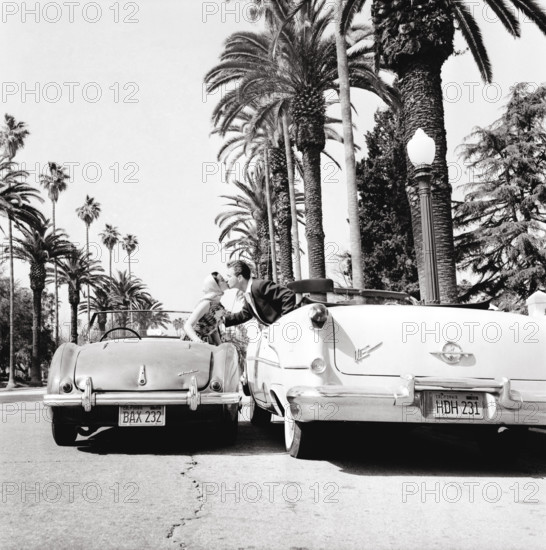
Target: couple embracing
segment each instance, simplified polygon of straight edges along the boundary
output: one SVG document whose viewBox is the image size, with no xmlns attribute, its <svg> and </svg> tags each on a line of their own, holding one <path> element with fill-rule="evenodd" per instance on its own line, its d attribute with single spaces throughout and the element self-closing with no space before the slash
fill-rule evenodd
<svg viewBox="0 0 546 550">
<path fill-rule="evenodd" d="M 228 264 L 228 268 L 225 279 L 216 271 L 206 277 L 203 290 L 204 295 L 191 314 L 184 326 L 187 338 L 193 341 L 202 342 L 218 345 L 224 340 L 218 327 L 223 322 L 226 327 L 242 324 L 254 317 L 262 324 L 269 325 L 296 308 L 296 296 L 291 290 L 273 282 L 252 277 L 250 268 L 245 262 L 238 260 Z M 220 302 L 224 292 L 227 288 L 236 289 L 244 295 L 245 303 L 241 311 L 234 313 L 227 312 Z M 228 340 L 232 342 L 239 348 L 236 341 Z"/>
</svg>

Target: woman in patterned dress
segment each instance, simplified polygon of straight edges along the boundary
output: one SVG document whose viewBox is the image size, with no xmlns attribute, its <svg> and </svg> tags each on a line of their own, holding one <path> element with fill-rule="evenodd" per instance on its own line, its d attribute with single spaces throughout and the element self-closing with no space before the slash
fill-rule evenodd
<svg viewBox="0 0 546 550">
<path fill-rule="evenodd" d="M 184 325 L 184 330 L 186 334 L 185 338 L 195 342 L 203 342 L 216 345 L 222 344 L 222 338 L 218 328 L 219 324 L 225 315 L 226 311 L 220 301 L 224 292 L 228 287 L 222 276 L 217 272 L 213 272 L 205 278 L 203 290 L 204 294 Z"/>
</svg>

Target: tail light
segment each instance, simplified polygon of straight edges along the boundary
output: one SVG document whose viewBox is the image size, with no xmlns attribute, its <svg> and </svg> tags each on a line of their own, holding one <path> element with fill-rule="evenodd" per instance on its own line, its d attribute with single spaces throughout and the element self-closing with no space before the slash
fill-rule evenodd
<svg viewBox="0 0 546 550">
<path fill-rule="evenodd" d="M 63 379 L 63 380 L 60 385 L 61 390 L 65 393 L 69 393 L 72 391 L 73 387 L 72 381 L 69 379 Z"/>
<path fill-rule="evenodd" d="M 211 382 L 210 386 L 213 391 L 217 392 L 221 392 L 223 388 L 222 384 L 220 380 L 216 378 L 214 378 Z"/>
</svg>

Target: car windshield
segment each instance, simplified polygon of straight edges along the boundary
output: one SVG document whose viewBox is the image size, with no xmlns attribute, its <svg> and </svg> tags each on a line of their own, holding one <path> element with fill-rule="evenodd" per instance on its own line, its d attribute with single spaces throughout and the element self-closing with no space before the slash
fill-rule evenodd
<svg viewBox="0 0 546 550">
<path fill-rule="evenodd" d="M 158 338 L 163 337 L 180 338 L 183 334 L 183 326 L 190 313 L 186 311 L 162 310 L 152 310 L 127 309 L 99 312 L 95 312 L 91 318 L 90 327 L 89 341 L 94 342 L 98 341 L 102 338 L 111 339 L 138 337 Z"/>
<path fill-rule="evenodd" d="M 361 304 L 394 305 L 414 305 L 418 303 L 415 299 L 408 294 L 401 292 L 378 290 L 343 288 L 335 288 L 333 293 L 329 296 L 329 300 L 340 305 Z"/>
</svg>

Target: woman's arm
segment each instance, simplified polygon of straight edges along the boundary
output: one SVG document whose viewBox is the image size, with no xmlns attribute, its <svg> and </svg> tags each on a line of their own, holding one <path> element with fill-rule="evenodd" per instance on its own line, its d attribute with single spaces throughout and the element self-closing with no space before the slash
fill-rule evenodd
<svg viewBox="0 0 546 550">
<path fill-rule="evenodd" d="M 193 325 L 197 323 L 210 309 L 210 302 L 203 299 L 196 307 L 186 321 L 184 325 L 184 331 L 191 341 L 198 342 L 203 342 L 203 340 L 198 336 L 193 327 Z"/>
</svg>

